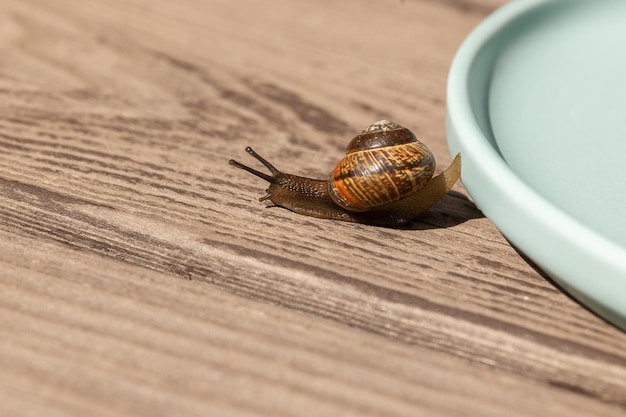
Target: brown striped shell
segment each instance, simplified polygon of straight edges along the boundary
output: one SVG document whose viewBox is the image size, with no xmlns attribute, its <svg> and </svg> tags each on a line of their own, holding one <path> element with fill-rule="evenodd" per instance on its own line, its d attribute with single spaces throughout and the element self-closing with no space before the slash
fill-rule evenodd
<svg viewBox="0 0 626 417">
<path fill-rule="evenodd" d="M 337 165 L 331 175 L 329 186 L 329 194 L 335 203 L 351 211 L 364 211 L 403 199 L 424 187 L 432 178 L 435 167 L 435 160 L 430 150 L 416 138 L 412 132 L 398 124 L 381 119 L 364 130 L 349 143 L 345 156 Z"/>
</svg>

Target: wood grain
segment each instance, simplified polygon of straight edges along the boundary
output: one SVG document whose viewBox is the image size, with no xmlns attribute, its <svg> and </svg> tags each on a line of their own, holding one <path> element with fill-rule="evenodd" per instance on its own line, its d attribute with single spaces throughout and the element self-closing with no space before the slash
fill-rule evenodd
<svg viewBox="0 0 626 417">
<path fill-rule="evenodd" d="M 460 184 L 434 208 L 404 229 L 390 229 L 312 219 L 258 203 L 266 184 L 227 165 L 228 158 L 247 159 L 243 147 L 250 145 L 285 171 L 322 178 L 328 175 L 351 137 L 374 120 L 388 118 L 405 124 L 429 145 L 442 168 L 450 162 L 445 139 L 445 80 L 453 55 L 468 32 L 503 1 L 329 1 L 273 0 L 269 2 L 184 0 L 179 2 L 136 0 L 82 1 L 4 0 L 0 5 L 0 150 L 0 376 L 0 415 L 400 415 L 624 415 L 626 408 L 626 336 L 572 300 L 517 251 L 499 233 L 473 204 Z"/>
</svg>

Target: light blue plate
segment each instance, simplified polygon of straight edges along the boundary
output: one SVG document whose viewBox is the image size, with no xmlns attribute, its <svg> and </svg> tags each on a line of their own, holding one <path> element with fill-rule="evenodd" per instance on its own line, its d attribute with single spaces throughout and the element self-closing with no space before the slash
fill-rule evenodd
<svg viewBox="0 0 626 417">
<path fill-rule="evenodd" d="M 484 21 L 465 41 L 453 62 L 448 81 L 448 138 L 451 154 L 461 152 L 463 159 L 462 181 L 475 202 L 504 235 L 567 291 L 605 318 L 626 329 L 626 0 L 518 0 L 500 9 Z"/>
</svg>

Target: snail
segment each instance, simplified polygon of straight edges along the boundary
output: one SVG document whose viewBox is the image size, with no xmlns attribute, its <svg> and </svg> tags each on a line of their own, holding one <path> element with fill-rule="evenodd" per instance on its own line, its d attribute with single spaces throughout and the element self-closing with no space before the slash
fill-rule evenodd
<svg viewBox="0 0 626 417">
<path fill-rule="evenodd" d="M 434 177 L 435 161 L 432 152 L 408 129 L 396 123 L 385 120 L 381 120 L 367 127 L 349 143 L 345 154 L 327 180 L 319 180 L 283 173 L 247 146 L 246 151 L 260 162 L 270 171 L 271 175 L 256 170 L 231 159 L 229 163 L 269 182 L 267 194 L 258 201 L 270 200 L 273 204 L 307 216 L 385 226 L 399 226 L 411 220 L 435 204 L 450 190 L 461 174 L 461 157 L 458 153 L 450 166 L 442 173 Z"/>
</svg>

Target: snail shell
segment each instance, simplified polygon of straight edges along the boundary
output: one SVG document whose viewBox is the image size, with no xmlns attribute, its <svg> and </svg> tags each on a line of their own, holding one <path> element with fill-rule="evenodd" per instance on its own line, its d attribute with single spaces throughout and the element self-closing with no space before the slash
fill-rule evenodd
<svg viewBox="0 0 626 417">
<path fill-rule="evenodd" d="M 408 129 L 387 120 L 382 120 L 371 125 L 365 129 L 349 143 L 346 154 L 339 162 L 330 177 L 329 192 L 332 199 L 340 206 L 351 211 L 366 211 L 399 200 L 418 191 L 432 178 L 435 168 L 435 161 L 432 152 Z"/>
</svg>

